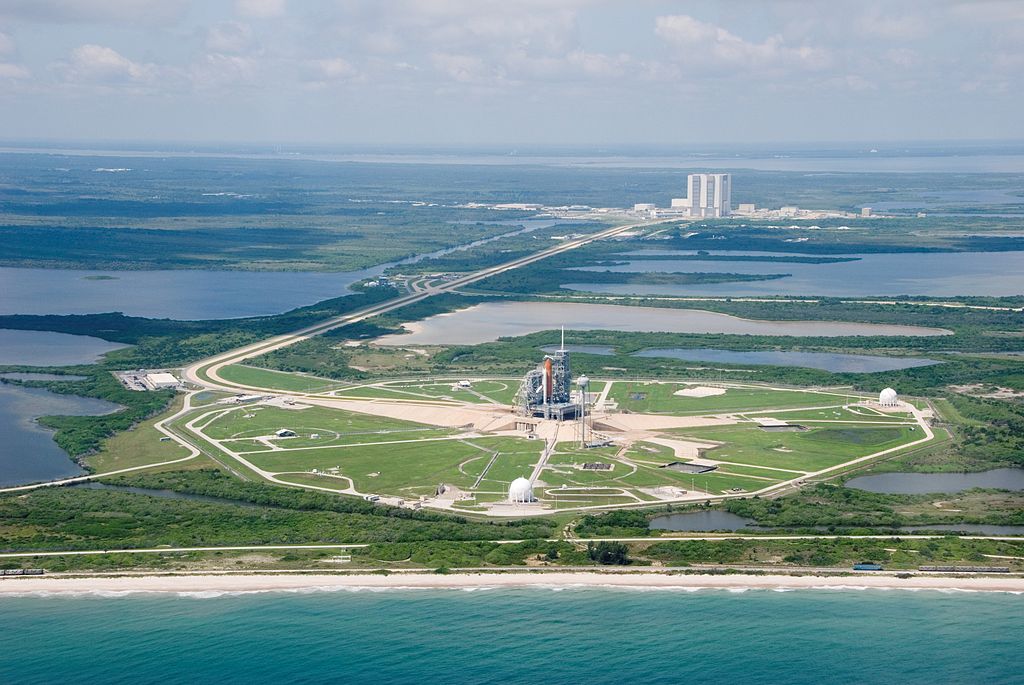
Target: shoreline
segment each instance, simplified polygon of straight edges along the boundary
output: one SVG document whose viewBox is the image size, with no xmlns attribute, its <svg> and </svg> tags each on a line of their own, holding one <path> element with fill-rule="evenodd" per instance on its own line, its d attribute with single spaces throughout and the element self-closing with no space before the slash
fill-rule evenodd
<svg viewBox="0 0 1024 685">
<path fill-rule="evenodd" d="M 694 574 L 587 572 L 458 573 L 438 574 L 425 573 L 360 574 L 284 574 L 272 573 L 115 576 L 19 576 L 0 579 L 0 597 L 24 595 L 167 593 L 171 594 L 321 591 L 422 589 L 429 590 L 460 590 L 514 588 L 570 588 L 664 590 L 729 590 L 878 590 L 988 592 L 1024 594 L 1024 577 L 990 577 L 915 576 L 908 578 L 862 575 L 850 576 L 802 575 Z"/>
</svg>

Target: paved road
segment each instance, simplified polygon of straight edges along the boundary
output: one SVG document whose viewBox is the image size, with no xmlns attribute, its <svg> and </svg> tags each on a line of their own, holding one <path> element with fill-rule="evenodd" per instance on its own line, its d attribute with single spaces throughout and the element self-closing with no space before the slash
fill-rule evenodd
<svg viewBox="0 0 1024 685">
<path fill-rule="evenodd" d="M 566 241 L 527 256 L 494 266 L 485 268 L 458 278 L 433 284 L 422 285 L 418 291 L 347 314 L 332 318 L 291 333 L 275 337 L 220 354 L 192 365 L 184 370 L 185 378 L 193 384 L 207 389 L 252 392 L 271 392 L 276 395 L 301 394 L 277 390 L 271 390 L 229 381 L 219 376 L 219 371 L 224 367 L 252 357 L 283 348 L 339 327 L 348 325 L 445 293 L 450 292 L 493 276 L 517 269 L 553 256 L 579 248 L 593 242 L 604 239 L 645 226 L 665 222 L 649 221 L 611 227 L 582 237 Z"/>
</svg>

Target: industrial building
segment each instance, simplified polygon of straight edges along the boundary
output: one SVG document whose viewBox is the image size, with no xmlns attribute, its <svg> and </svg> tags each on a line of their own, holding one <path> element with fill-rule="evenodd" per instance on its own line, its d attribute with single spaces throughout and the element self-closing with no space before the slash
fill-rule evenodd
<svg viewBox="0 0 1024 685">
<path fill-rule="evenodd" d="M 690 174 L 687 178 L 687 198 L 673 198 L 671 204 L 671 208 L 685 210 L 690 217 L 701 218 L 714 218 L 728 216 L 731 212 L 731 175 L 727 173 L 716 174 Z"/>
<path fill-rule="evenodd" d="M 546 419 L 564 420 L 575 418 L 580 407 L 572 398 L 572 380 L 569 351 L 564 348 L 564 331 L 560 349 L 545 357 L 540 365 L 526 374 L 516 395 L 516 408 L 522 416 L 540 416 Z"/>
</svg>

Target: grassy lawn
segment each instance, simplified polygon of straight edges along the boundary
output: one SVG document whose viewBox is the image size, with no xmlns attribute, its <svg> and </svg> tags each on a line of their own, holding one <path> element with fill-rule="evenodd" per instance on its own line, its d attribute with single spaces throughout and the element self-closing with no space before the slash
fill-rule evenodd
<svg viewBox="0 0 1024 685">
<path fill-rule="evenodd" d="M 912 421 L 912 417 L 906 413 L 895 413 L 885 414 L 868 408 L 860 407 L 853 411 L 838 407 L 821 410 L 781 410 L 766 412 L 757 416 L 771 416 L 789 422 L 799 423 L 803 421 L 838 421 L 875 422 L 887 423 L 903 421 Z"/>
<path fill-rule="evenodd" d="M 105 441 L 101 450 L 84 458 L 85 463 L 96 472 L 103 472 L 184 458 L 190 454 L 188 450 L 172 440 L 160 441 L 164 434 L 153 428 L 156 422 L 180 409 L 183 401 L 182 396 L 178 396 L 167 411 L 163 414 L 145 421 L 131 429 L 117 434 Z M 190 468 L 195 461 L 195 468 L 210 467 L 210 462 L 200 456 L 194 460 L 169 467 L 178 470 Z"/>
<path fill-rule="evenodd" d="M 346 384 L 334 380 L 301 374 L 284 372 L 235 364 L 227 366 L 220 370 L 219 375 L 227 381 L 256 387 L 298 392 L 319 392 L 344 386 Z"/>
<path fill-rule="evenodd" d="M 923 434 L 918 430 L 912 431 L 910 426 L 863 426 L 838 424 L 830 427 L 816 427 L 804 432 L 768 432 L 750 424 L 740 424 L 733 426 L 687 429 L 678 431 L 679 435 L 722 442 L 723 446 L 707 451 L 707 458 L 716 460 L 810 472 L 819 470 L 919 439 Z"/>
<path fill-rule="evenodd" d="M 513 454 L 519 452 L 518 443 L 528 444 L 532 450 L 536 442 L 506 438 L 484 438 L 466 441 L 453 439 L 348 448 L 294 450 L 254 454 L 247 457 L 257 466 L 274 472 L 289 471 L 306 471 L 314 468 L 322 470 L 340 466 L 340 474 L 353 479 L 359 491 L 405 495 L 431 492 L 441 482 L 470 487 L 486 461 L 475 460 L 476 472 L 461 473 L 458 464 L 482 455 L 488 459 L 494 451 Z M 488 477 L 502 478 L 500 469 Z"/>
<path fill-rule="evenodd" d="M 678 415 L 687 415 L 750 411 L 769 409 L 840 405 L 845 402 L 844 396 L 806 391 L 790 391 L 753 388 L 727 388 L 725 394 L 700 398 L 675 396 L 676 391 L 692 386 L 676 383 L 642 382 L 616 382 L 609 395 L 618 402 L 620 408 L 634 413 L 658 413 Z"/>
<path fill-rule="evenodd" d="M 395 431 L 432 428 L 423 424 L 323 407 L 310 407 L 302 409 L 287 409 L 265 406 L 248 406 L 238 408 L 215 419 L 203 428 L 206 434 L 215 439 L 241 438 L 271 435 L 279 429 L 288 429 L 298 433 L 298 437 L 280 441 L 282 445 L 299 439 L 308 440 L 311 433 L 319 433 L 323 439 L 332 439 L 357 434 L 391 430 Z M 314 440 L 310 444 L 324 444 Z"/>
</svg>

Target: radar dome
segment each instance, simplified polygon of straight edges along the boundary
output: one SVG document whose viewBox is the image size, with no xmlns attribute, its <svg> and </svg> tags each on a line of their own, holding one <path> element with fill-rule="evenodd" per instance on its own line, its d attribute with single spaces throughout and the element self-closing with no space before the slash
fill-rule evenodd
<svg viewBox="0 0 1024 685">
<path fill-rule="evenodd" d="M 512 482 L 509 488 L 508 501 L 514 503 L 526 503 L 534 501 L 532 486 L 529 480 L 523 477 L 519 477 Z"/>
<path fill-rule="evenodd" d="M 879 404 L 883 406 L 897 406 L 899 403 L 897 392 L 893 389 L 887 387 L 880 392 L 879 399 Z"/>
</svg>

